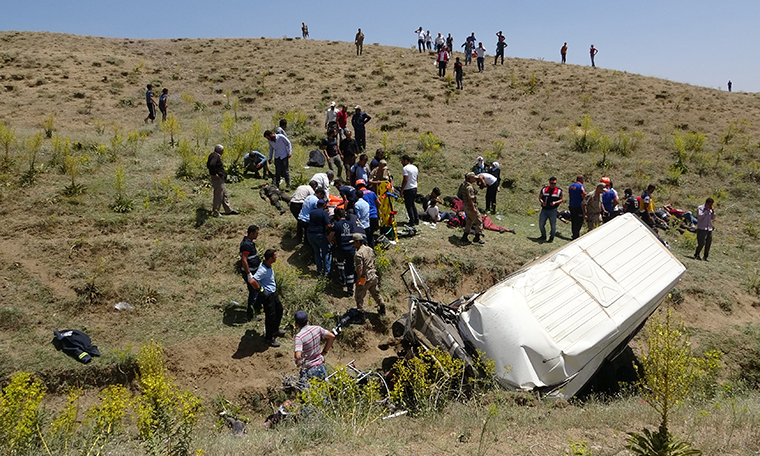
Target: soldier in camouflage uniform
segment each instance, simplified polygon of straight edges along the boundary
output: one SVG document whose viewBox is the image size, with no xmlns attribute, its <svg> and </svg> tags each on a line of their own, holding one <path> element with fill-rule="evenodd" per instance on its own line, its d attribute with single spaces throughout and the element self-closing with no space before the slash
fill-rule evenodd
<svg viewBox="0 0 760 456">
<path fill-rule="evenodd" d="M 472 184 L 477 181 L 477 177 L 474 172 L 469 172 L 465 175 L 465 179 L 460 186 L 458 193 L 463 202 L 465 214 L 465 226 L 463 235 L 461 239 L 461 245 L 468 245 L 472 243 L 468 240 L 468 235 L 473 227 L 475 231 L 475 237 L 472 241 L 479 244 L 485 244 L 481 238 L 483 223 L 482 217 L 477 208 L 477 204 L 475 190 Z"/>
</svg>

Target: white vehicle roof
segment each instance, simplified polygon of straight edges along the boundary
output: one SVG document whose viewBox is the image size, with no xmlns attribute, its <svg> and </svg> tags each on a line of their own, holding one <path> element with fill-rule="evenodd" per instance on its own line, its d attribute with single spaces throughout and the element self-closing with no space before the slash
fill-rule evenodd
<svg viewBox="0 0 760 456">
<path fill-rule="evenodd" d="M 498 380 L 506 387 L 524 390 L 546 388 L 559 397 L 571 397 L 591 378 L 607 356 L 636 332 L 683 275 L 685 268 L 638 218 L 630 213 L 616 218 L 506 278 L 483 293 L 459 317 L 459 332 L 496 363 Z"/>
</svg>

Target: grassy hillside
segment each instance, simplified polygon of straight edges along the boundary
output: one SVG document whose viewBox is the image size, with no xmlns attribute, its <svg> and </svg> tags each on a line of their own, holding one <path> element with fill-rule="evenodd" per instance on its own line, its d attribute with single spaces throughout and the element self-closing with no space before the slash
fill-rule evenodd
<svg viewBox="0 0 760 456">
<path fill-rule="evenodd" d="M 484 289 L 527 262 L 570 240 L 569 226 L 561 226 L 559 244 L 537 244 L 537 191 L 554 174 L 565 189 L 577 173 L 585 174 L 590 183 L 609 175 L 620 193 L 628 186 L 638 195 L 648 183 L 658 184 L 655 201 L 694 211 L 709 195 L 717 200 L 716 232 L 710 264 L 692 260 L 695 237 L 672 229 L 662 234 L 688 270 L 677 292 L 677 306 L 699 347 L 723 350 L 725 379 L 751 375 L 760 318 L 760 268 L 757 263 L 760 220 L 754 196 L 760 177 L 760 95 L 729 93 L 611 70 L 524 59 L 505 59 L 504 66 L 487 63 L 484 74 L 466 66 L 463 92 L 450 79 L 438 79 L 433 56 L 406 49 L 367 44 L 361 57 L 355 56 L 353 43 L 270 39 L 217 39 L 129 40 L 41 33 L 0 32 L 0 120 L 11 135 L 0 147 L 4 162 L 0 174 L 0 301 L 0 376 L 20 370 L 38 372 L 55 392 L 70 384 L 97 386 L 130 379 L 119 368 L 141 344 L 153 338 L 165 344 L 172 375 L 207 398 L 222 392 L 228 397 L 245 397 L 279 383 L 279 372 L 292 373 L 292 342 L 268 351 L 260 337 L 262 322 L 244 323 L 234 301 L 245 303 L 246 290 L 236 271 L 238 245 L 249 223 L 263 226 L 258 248 L 277 248 L 288 324 L 296 307 L 308 307 L 318 322 L 352 307 L 353 301 L 317 278 L 308 250 L 295 245 L 292 215 L 281 215 L 258 197 L 259 180 L 249 178 L 226 184 L 232 204 L 241 216 L 210 219 L 211 195 L 204 162 L 214 143 L 223 143 L 228 166 L 250 149 L 267 150 L 262 134 L 287 113 L 295 146 L 290 173 L 302 184 L 318 169 L 304 169 L 307 155 L 323 132 L 324 112 L 331 101 L 360 106 L 374 118 L 368 125 L 368 150 L 386 149 L 394 176 L 401 178 L 400 154 L 414 155 L 421 170 L 420 191 L 437 186 L 451 196 L 478 155 L 501 162 L 504 186 L 497 197 L 499 223 L 517 230 L 517 235 L 488 232 L 485 246 L 458 247 L 456 230 L 423 226 L 421 233 L 387 252 L 382 291 L 391 304 L 390 316 L 351 330 L 330 355 L 333 365 L 356 359 L 365 368 L 395 356 L 388 323 L 405 311 L 405 291 L 398 277 L 408 260 L 417 264 L 441 301 Z M 53 329 L 85 329 L 105 357 L 87 367 L 76 365 L 50 346 Z M 145 123 L 145 84 L 169 88 L 169 110 L 178 121 L 174 133 Z M 119 301 L 131 302 L 136 310 L 122 313 L 112 308 Z M 584 434 L 566 431 L 575 440 Z"/>
</svg>

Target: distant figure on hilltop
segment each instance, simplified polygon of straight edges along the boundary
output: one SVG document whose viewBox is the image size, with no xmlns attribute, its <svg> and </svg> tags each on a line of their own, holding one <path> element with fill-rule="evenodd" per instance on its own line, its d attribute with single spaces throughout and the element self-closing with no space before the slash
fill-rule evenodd
<svg viewBox="0 0 760 456">
<path fill-rule="evenodd" d="M 357 33 L 355 37 L 355 41 L 357 56 L 362 54 L 363 50 L 363 42 L 365 37 L 361 30 L 361 28 L 359 28 Z"/>
<path fill-rule="evenodd" d="M 732 82 L 733 81 L 729 80 L 727 85 L 728 91 L 729 92 L 733 91 L 732 90 Z"/>
<path fill-rule="evenodd" d="M 453 52 L 453 42 L 454 40 L 450 33 L 449 33 L 446 39 L 446 47 L 448 48 L 449 52 Z"/>
<path fill-rule="evenodd" d="M 302 31 L 302 35 L 303 39 L 306 39 L 309 35 L 309 33 L 307 25 L 303 22 L 302 23 L 302 28 L 301 26 Z"/>
<path fill-rule="evenodd" d="M 419 53 L 422 53 L 425 49 L 425 45 L 426 37 L 427 37 L 422 27 L 419 27 L 415 32 L 418 36 L 418 45 Z"/>
<path fill-rule="evenodd" d="M 447 63 L 450 57 L 446 46 L 445 45 L 441 47 L 438 53 L 437 60 L 436 60 L 438 67 L 438 73 L 439 77 L 445 77 Z"/>
<path fill-rule="evenodd" d="M 561 63 L 566 63 L 566 57 L 568 46 L 567 47 L 567 42 L 565 42 L 560 51 L 561 55 Z"/>
<path fill-rule="evenodd" d="M 483 73 L 484 69 L 484 61 L 486 50 L 484 47 L 482 42 L 479 42 L 478 48 L 476 48 L 477 61 L 478 71 Z"/>
<path fill-rule="evenodd" d="M 464 47 L 465 60 L 464 65 L 468 65 L 472 63 L 472 56 L 475 46 L 474 42 L 468 37 L 464 43 L 459 47 Z"/>
<path fill-rule="evenodd" d="M 595 48 L 593 44 L 592 44 L 590 48 L 590 52 L 591 66 L 594 67 L 595 67 L 595 63 L 594 59 L 598 52 L 598 49 Z"/>
<path fill-rule="evenodd" d="M 456 61 L 454 65 L 454 69 L 456 82 L 457 84 L 457 89 L 463 89 L 463 77 L 464 73 L 463 70 L 463 66 L 461 62 L 459 57 L 456 57 Z"/>
<path fill-rule="evenodd" d="M 425 43 L 428 51 L 431 51 L 433 47 L 433 37 L 429 29 L 426 33 Z"/>
<path fill-rule="evenodd" d="M 503 35 L 501 31 L 497 33 L 498 39 L 496 47 L 496 53 L 494 63 L 495 66 L 497 63 L 497 59 L 501 56 L 501 63 L 503 66 L 504 56 L 504 49 L 508 46 Z"/>
</svg>

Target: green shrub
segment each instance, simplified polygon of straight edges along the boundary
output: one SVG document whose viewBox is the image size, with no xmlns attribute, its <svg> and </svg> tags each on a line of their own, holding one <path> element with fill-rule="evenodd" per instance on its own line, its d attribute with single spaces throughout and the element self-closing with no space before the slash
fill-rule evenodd
<svg viewBox="0 0 760 456">
<path fill-rule="evenodd" d="M 207 175 L 206 160 L 201 151 L 196 150 L 188 140 L 180 140 L 176 149 L 181 161 L 176 173 L 176 178 L 191 180 L 199 180 L 204 179 Z"/>
<path fill-rule="evenodd" d="M 577 152 L 586 153 L 590 152 L 596 148 L 600 134 L 598 127 L 593 126 L 593 121 L 589 115 L 585 115 L 576 126 L 580 128 L 573 128 L 572 149 Z"/>
</svg>

